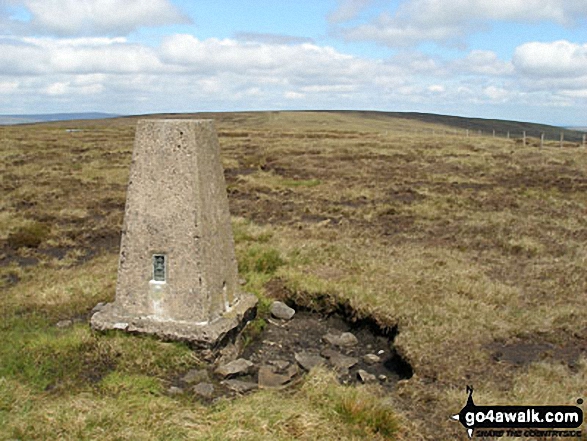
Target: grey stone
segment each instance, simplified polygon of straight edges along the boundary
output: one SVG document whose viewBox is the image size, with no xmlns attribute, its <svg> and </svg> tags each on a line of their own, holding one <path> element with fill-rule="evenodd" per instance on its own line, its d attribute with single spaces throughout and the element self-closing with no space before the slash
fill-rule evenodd
<svg viewBox="0 0 587 441">
<path fill-rule="evenodd" d="M 184 393 L 183 389 L 180 388 L 175 386 L 170 386 L 172 387 L 169 387 L 168 391 L 167 391 L 169 395 L 174 396 L 176 396 Z"/>
<path fill-rule="evenodd" d="M 382 360 L 381 359 L 378 355 L 372 354 L 367 354 L 363 356 L 363 360 L 366 364 L 371 365 L 378 363 Z"/>
<path fill-rule="evenodd" d="M 335 354 L 329 358 L 329 361 L 333 367 L 344 372 L 346 372 L 358 363 L 359 359 L 355 357 L 346 356 L 341 354 Z"/>
<path fill-rule="evenodd" d="M 184 383 L 191 384 L 207 381 L 209 380 L 209 375 L 206 369 L 202 369 L 198 370 L 196 369 L 192 369 L 185 374 L 181 379 Z"/>
<path fill-rule="evenodd" d="M 314 355 L 306 352 L 295 353 L 295 359 L 301 367 L 307 371 L 310 371 L 314 367 L 323 364 L 327 361 L 322 357 L 318 355 Z"/>
<path fill-rule="evenodd" d="M 224 378 L 237 376 L 249 374 L 254 366 L 254 364 L 248 360 L 240 358 L 238 359 L 223 365 L 219 366 L 215 371 L 216 374 Z"/>
<path fill-rule="evenodd" d="M 349 347 L 354 346 L 358 344 L 358 340 L 351 332 L 345 332 L 339 335 L 336 335 L 328 333 L 322 338 L 329 344 L 341 347 Z"/>
<path fill-rule="evenodd" d="M 377 380 L 377 377 L 373 374 L 361 369 L 359 369 L 357 373 L 357 377 L 361 380 L 360 381 L 364 383 L 373 382 Z"/>
<path fill-rule="evenodd" d="M 282 319 L 284 320 L 288 320 L 292 319 L 295 313 L 295 309 L 291 308 L 284 303 L 279 301 L 274 301 L 270 308 L 271 314 L 276 318 Z"/>
<path fill-rule="evenodd" d="M 272 360 L 268 361 L 269 364 L 276 367 L 279 371 L 282 371 L 286 369 L 290 364 L 290 362 L 283 360 Z"/>
<path fill-rule="evenodd" d="M 240 345 L 234 344 L 235 343 L 230 343 L 220 350 L 218 358 L 216 362 L 217 365 L 223 365 L 235 360 L 239 357 L 241 350 Z"/>
<path fill-rule="evenodd" d="M 386 382 L 387 380 L 387 376 L 382 374 L 378 376 L 378 379 L 382 382 Z"/>
<path fill-rule="evenodd" d="M 70 327 L 73 325 L 73 321 L 68 319 L 66 320 L 62 320 L 56 323 L 56 327 L 61 329 Z"/>
<path fill-rule="evenodd" d="M 94 330 L 122 329 L 131 332 L 154 334 L 164 339 L 186 341 L 199 348 L 210 348 L 251 316 L 257 301 L 255 296 L 242 292 L 239 283 L 225 182 L 219 153 L 218 140 L 211 120 L 161 120 L 151 119 L 138 121 L 131 166 L 121 244 L 115 302 L 104 306 L 92 316 L 91 325 Z"/>
<path fill-rule="evenodd" d="M 209 399 L 213 396 L 214 392 L 214 386 L 210 383 L 205 382 L 201 382 L 192 388 L 192 391 L 197 395 L 204 398 Z"/>
<path fill-rule="evenodd" d="M 274 366 L 260 366 L 258 374 L 258 382 L 259 388 L 280 388 L 289 383 L 294 376 L 298 374 L 298 369 L 296 365 L 291 365 L 284 374 L 275 373 L 276 369 Z"/>
<path fill-rule="evenodd" d="M 220 383 L 234 392 L 241 393 L 245 393 L 253 390 L 258 388 L 258 385 L 256 383 L 234 379 L 228 379 L 230 380 L 225 380 Z"/>
</svg>

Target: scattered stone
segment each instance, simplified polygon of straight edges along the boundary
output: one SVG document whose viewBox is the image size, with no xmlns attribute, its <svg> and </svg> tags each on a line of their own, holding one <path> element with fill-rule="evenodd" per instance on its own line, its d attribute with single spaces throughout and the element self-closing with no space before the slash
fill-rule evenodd
<svg viewBox="0 0 587 441">
<path fill-rule="evenodd" d="M 363 360 L 366 364 L 371 365 L 378 363 L 382 360 L 381 359 L 378 355 L 372 354 L 367 354 L 363 356 Z"/>
<path fill-rule="evenodd" d="M 207 370 L 203 369 L 197 370 L 199 369 L 192 369 L 183 376 L 181 380 L 185 383 L 189 384 L 193 384 L 208 381 L 209 377 Z"/>
<path fill-rule="evenodd" d="M 258 385 L 256 383 L 238 380 L 236 379 L 230 379 L 221 382 L 222 385 L 235 392 L 240 393 L 245 393 L 255 389 L 257 389 Z"/>
<path fill-rule="evenodd" d="M 291 308 L 284 303 L 279 301 L 275 301 L 271 306 L 270 311 L 273 316 L 280 319 L 286 320 L 290 320 L 295 314 L 295 309 Z"/>
<path fill-rule="evenodd" d="M 62 320 L 56 323 L 56 327 L 61 329 L 70 327 L 73 325 L 73 321 L 68 319 L 66 320 Z"/>
<path fill-rule="evenodd" d="M 275 372 L 276 367 L 270 366 L 263 366 L 259 368 L 258 377 L 258 384 L 259 388 L 280 388 L 289 383 L 294 376 L 298 373 L 298 369 L 296 365 L 291 365 L 284 374 L 279 374 Z"/>
<path fill-rule="evenodd" d="M 325 363 L 326 360 L 322 357 L 318 355 L 314 355 L 306 352 L 302 352 L 300 353 L 296 353 L 295 356 L 296 361 L 300 364 L 301 367 L 307 371 L 309 371 L 314 367 Z"/>
<path fill-rule="evenodd" d="M 290 362 L 283 360 L 272 360 L 268 362 L 270 365 L 274 366 L 280 371 L 282 371 L 286 369 L 290 364 Z"/>
<path fill-rule="evenodd" d="M 379 350 L 377 353 L 377 355 L 382 355 L 386 352 L 383 350 Z"/>
<path fill-rule="evenodd" d="M 324 348 L 320 353 L 320 355 L 328 359 L 339 353 L 337 351 L 331 348 Z"/>
<path fill-rule="evenodd" d="M 376 381 L 377 377 L 375 375 L 368 372 L 362 369 L 358 369 L 357 375 L 361 382 L 366 383 Z"/>
<path fill-rule="evenodd" d="M 214 390 L 214 386 L 210 383 L 205 382 L 201 382 L 192 388 L 192 391 L 197 395 L 204 398 L 209 399 L 213 396 Z"/>
<path fill-rule="evenodd" d="M 231 343 L 226 346 L 220 350 L 220 354 L 216 364 L 223 365 L 233 361 L 237 359 L 241 351 L 239 345 Z"/>
<path fill-rule="evenodd" d="M 354 366 L 359 362 L 358 358 L 354 357 L 346 356 L 338 352 L 331 349 L 325 349 L 320 353 L 324 356 L 328 358 L 331 365 L 338 370 L 346 371 Z"/>
<path fill-rule="evenodd" d="M 216 374 L 224 378 L 237 376 L 241 375 L 245 375 L 251 372 L 253 367 L 253 363 L 247 360 L 240 358 L 220 366 L 215 370 Z"/>
<path fill-rule="evenodd" d="M 378 379 L 382 382 L 388 381 L 387 380 L 387 376 L 382 374 L 378 376 Z"/>
<path fill-rule="evenodd" d="M 176 396 L 181 394 L 184 392 L 183 389 L 180 388 L 175 386 L 171 386 L 167 391 L 170 396 Z"/>
<path fill-rule="evenodd" d="M 332 345 L 343 347 L 349 347 L 354 346 L 358 344 L 358 340 L 352 333 L 348 332 L 344 332 L 338 336 L 330 333 L 326 334 L 323 338 L 326 342 Z"/>
</svg>

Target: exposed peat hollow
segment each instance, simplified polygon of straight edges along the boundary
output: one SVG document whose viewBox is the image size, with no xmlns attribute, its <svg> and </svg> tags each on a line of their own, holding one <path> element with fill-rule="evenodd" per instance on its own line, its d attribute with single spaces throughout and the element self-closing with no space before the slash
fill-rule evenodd
<svg viewBox="0 0 587 441">
<path fill-rule="evenodd" d="M 222 357 L 212 366 L 191 370 L 172 380 L 168 393 L 173 395 L 190 390 L 197 398 L 206 402 L 212 402 L 218 397 L 238 395 L 260 389 L 284 389 L 299 383 L 307 371 L 320 365 L 332 370 L 342 384 L 377 384 L 387 391 L 392 391 L 399 380 L 410 378 L 413 374 L 412 366 L 394 349 L 393 341 L 397 333 L 397 328 L 382 330 L 372 319 L 352 320 L 353 315 L 346 316 L 340 312 L 320 313 L 288 302 L 297 311 L 289 321 L 271 316 L 263 318 L 264 328 L 259 333 L 258 322 L 252 322 L 248 325 L 258 331 L 245 328 L 244 348 L 238 355 L 234 353 L 227 358 Z M 227 348 L 229 355 L 233 346 L 229 344 Z"/>
<path fill-rule="evenodd" d="M 392 344 L 398 329 L 382 330 L 373 320 L 367 319 L 352 322 L 339 313 L 322 314 L 311 311 L 294 304 L 296 313 L 292 319 L 287 321 L 274 318 L 267 318 L 267 325 L 261 335 L 246 347 L 242 356 L 260 365 L 264 363 L 276 364 L 278 360 L 297 362 L 304 371 L 304 362 L 300 363 L 300 354 L 312 357 L 321 357 L 313 359 L 335 371 L 342 383 L 347 384 L 367 382 L 380 383 L 383 387 L 391 389 L 399 380 L 410 378 L 413 374 L 411 365 L 399 355 Z M 350 333 L 356 337 L 356 341 L 348 344 L 340 343 L 332 343 L 331 337 L 339 337 L 345 333 Z M 359 371 L 368 373 L 366 377 L 361 375 Z"/>
</svg>

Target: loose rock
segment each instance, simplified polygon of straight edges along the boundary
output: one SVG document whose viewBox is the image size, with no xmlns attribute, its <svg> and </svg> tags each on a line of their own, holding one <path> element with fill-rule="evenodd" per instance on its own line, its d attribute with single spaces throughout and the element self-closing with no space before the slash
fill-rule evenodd
<svg viewBox="0 0 587 441">
<path fill-rule="evenodd" d="M 219 366 L 215 371 L 216 374 L 224 378 L 237 376 L 241 375 L 245 375 L 251 372 L 253 367 L 253 363 L 247 360 L 240 358 L 238 359 L 223 365 Z"/>
<path fill-rule="evenodd" d="M 358 344 L 358 340 L 351 332 L 345 332 L 339 335 L 336 335 L 328 333 L 323 338 L 326 342 L 332 345 L 343 347 L 349 347 L 354 346 Z"/>
<path fill-rule="evenodd" d="M 366 364 L 370 365 L 378 363 L 382 360 L 381 359 L 378 355 L 372 354 L 367 354 L 363 356 L 363 360 Z"/>
<path fill-rule="evenodd" d="M 214 392 L 214 387 L 211 383 L 202 382 L 193 387 L 192 390 L 195 394 L 204 398 L 208 399 L 212 397 Z"/>
<path fill-rule="evenodd" d="M 273 316 L 280 319 L 286 320 L 290 320 L 295 315 L 295 309 L 291 308 L 284 303 L 279 301 L 275 301 L 271 306 L 270 311 Z"/>
<path fill-rule="evenodd" d="M 70 327 L 73 325 L 73 321 L 68 319 L 66 320 L 62 320 L 56 323 L 56 327 L 59 328 L 63 329 L 64 328 Z"/>
<path fill-rule="evenodd" d="M 185 374 L 181 379 L 184 383 L 191 384 L 197 383 L 204 382 L 209 380 L 209 376 L 207 370 L 203 369 L 197 370 L 199 369 L 192 369 Z"/>
<path fill-rule="evenodd" d="M 172 387 L 169 387 L 168 391 L 167 391 L 170 396 L 176 396 L 181 394 L 184 392 L 183 389 L 180 388 L 175 386 L 170 386 Z"/>
<path fill-rule="evenodd" d="M 298 369 L 294 364 L 288 368 L 286 373 L 282 374 L 275 373 L 275 367 L 269 366 L 263 366 L 259 368 L 258 377 L 258 382 L 259 388 L 280 388 L 290 382 L 293 377 L 298 373 Z"/>
<path fill-rule="evenodd" d="M 240 393 L 245 393 L 255 389 L 257 389 L 258 385 L 256 383 L 238 380 L 236 379 L 230 379 L 221 382 L 222 385 L 235 392 Z"/>
<path fill-rule="evenodd" d="M 345 371 L 351 368 L 357 364 L 359 360 L 355 357 L 346 356 L 338 352 L 331 349 L 325 349 L 321 354 L 328 358 L 331 365 L 335 368 L 339 370 Z"/>
<path fill-rule="evenodd" d="M 304 352 L 296 353 L 295 356 L 296 361 L 300 364 L 301 367 L 307 371 L 311 370 L 312 368 L 321 364 L 324 364 L 326 360 L 322 357 L 318 355 L 315 355 Z"/>
<path fill-rule="evenodd" d="M 290 362 L 283 360 L 272 360 L 268 362 L 270 365 L 274 366 L 280 371 L 282 371 L 286 369 L 290 364 Z"/>
<path fill-rule="evenodd" d="M 359 369 L 357 373 L 358 378 L 362 381 L 360 382 L 366 383 L 376 381 L 377 377 L 374 375 L 364 370 L 360 369 Z"/>
</svg>

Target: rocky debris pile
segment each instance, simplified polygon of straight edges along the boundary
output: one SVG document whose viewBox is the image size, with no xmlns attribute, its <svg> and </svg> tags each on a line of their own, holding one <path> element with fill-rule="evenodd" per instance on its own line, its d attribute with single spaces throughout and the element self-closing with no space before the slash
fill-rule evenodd
<svg viewBox="0 0 587 441">
<path fill-rule="evenodd" d="M 393 370 L 397 367 L 409 367 L 393 350 L 389 338 L 372 333 L 368 328 L 352 328 L 339 316 L 324 317 L 305 311 L 296 311 L 283 303 L 274 301 L 270 309 L 272 318 L 259 338 L 248 345 L 239 357 L 237 350 L 227 350 L 213 369 L 192 369 L 176 381 L 167 391 L 171 396 L 190 391 L 201 400 L 209 401 L 219 396 L 242 394 L 258 389 L 282 389 L 297 383 L 306 372 L 317 366 L 324 366 L 335 371 L 342 383 L 378 383 L 385 387 L 392 387 L 398 379 L 410 377 L 411 371 Z"/>
</svg>

